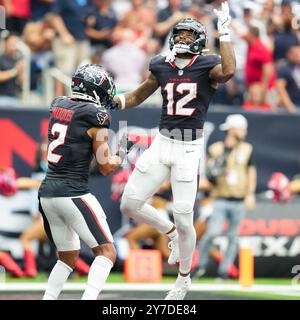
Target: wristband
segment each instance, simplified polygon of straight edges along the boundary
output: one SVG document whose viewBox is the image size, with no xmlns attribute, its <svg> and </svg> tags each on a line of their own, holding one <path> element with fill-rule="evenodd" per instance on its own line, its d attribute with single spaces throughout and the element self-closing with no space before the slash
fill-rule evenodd
<svg viewBox="0 0 300 320">
<path fill-rule="evenodd" d="M 126 103 L 126 99 L 124 94 L 120 94 L 116 96 L 120 99 L 121 104 L 121 108 L 119 109 L 123 110 L 125 109 Z"/>
<path fill-rule="evenodd" d="M 219 38 L 220 42 L 230 42 L 231 41 L 230 36 L 229 34 L 223 34 L 225 35 L 220 35 L 220 36 Z"/>
</svg>

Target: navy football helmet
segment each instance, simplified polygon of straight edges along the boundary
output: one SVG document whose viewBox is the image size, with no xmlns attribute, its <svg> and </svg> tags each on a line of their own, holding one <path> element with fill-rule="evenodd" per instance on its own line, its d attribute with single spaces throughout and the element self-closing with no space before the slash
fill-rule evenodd
<svg viewBox="0 0 300 320">
<path fill-rule="evenodd" d="M 113 98 L 116 92 L 115 85 L 113 80 L 111 76 L 102 66 L 95 64 L 88 64 L 80 67 L 76 70 L 72 77 L 71 89 L 72 91 L 72 98 L 93 102 L 106 108 L 109 108 L 110 104 L 113 102 Z"/>
<path fill-rule="evenodd" d="M 177 53 L 185 53 L 187 52 L 193 54 L 200 54 L 207 45 L 207 31 L 205 26 L 197 20 L 192 18 L 182 19 L 178 24 L 176 24 L 172 31 L 169 41 L 170 50 L 175 49 Z M 179 31 L 180 30 L 187 30 L 191 32 L 195 35 L 195 41 L 188 45 L 182 44 L 175 44 L 175 39 Z"/>
</svg>

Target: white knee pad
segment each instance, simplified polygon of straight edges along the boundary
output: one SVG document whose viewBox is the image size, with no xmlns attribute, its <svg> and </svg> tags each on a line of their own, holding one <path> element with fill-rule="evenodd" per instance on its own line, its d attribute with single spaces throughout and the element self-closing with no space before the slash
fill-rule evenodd
<svg viewBox="0 0 300 320">
<path fill-rule="evenodd" d="M 173 206 L 174 217 L 178 233 L 184 235 L 182 236 L 192 234 L 190 233 L 194 231 L 193 222 L 193 207 L 190 203 L 186 202 L 175 202 Z"/>
<path fill-rule="evenodd" d="M 174 202 L 173 206 L 173 210 L 174 214 L 181 215 L 185 215 L 193 213 L 193 205 L 191 203 L 187 202 Z"/>
<path fill-rule="evenodd" d="M 149 225 L 163 233 L 169 232 L 173 227 L 173 223 L 160 214 L 155 208 L 150 205 L 146 203 L 146 200 L 138 199 L 139 195 L 132 186 L 128 185 L 125 189 L 121 202 L 121 209 L 122 213 L 135 220 L 140 223 L 145 223 Z"/>
<path fill-rule="evenodd" d="M 134 218 L 144 204 L 146 202 L 138 199 L 133 188 L 132 187 L 127 185 L 125 189 L 122 197 L 120 206 L 121 212 L 129 217 Z"/>
</svg>

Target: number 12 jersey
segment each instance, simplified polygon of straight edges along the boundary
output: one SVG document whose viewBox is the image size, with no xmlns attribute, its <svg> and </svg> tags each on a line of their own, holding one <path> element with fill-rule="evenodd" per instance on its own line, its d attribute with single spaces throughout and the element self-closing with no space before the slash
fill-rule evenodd
<svg viewBox="0 0 300 320">
<path fill-rule="evenodd" d="M 161 88 L 161 92 L 163 99 L 163 105 L 160 122 L 159 129 L 162 134 L 171 138 L 182 140 L 194 140 L 201 137 L 197 134 L 202 132 L 206 118 L 207 111 L 212 97 L 216 90 L 211 86 L 211 82 L 209 78 L 209 74 L 212 68 L 221 63 L 220 56 L 211 54 L 213 55 L 195 55 L 190 61 L 187 66 L 181 69 L 177 67 L 174 62 L 166 62 L 164 56 L 160 55 L 154 56 L 150 63 L 149 69 L 158 81 Z"/>
</svg>

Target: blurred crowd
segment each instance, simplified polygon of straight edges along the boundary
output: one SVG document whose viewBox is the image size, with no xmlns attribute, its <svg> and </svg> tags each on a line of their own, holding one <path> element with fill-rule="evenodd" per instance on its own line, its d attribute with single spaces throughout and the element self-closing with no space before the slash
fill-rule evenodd
<svg viewBox="0 0 300 320">
<path fill-rule="evenodd" d="M 6 30 L 1 32 L 0 83 L 0 105 L 20 104 L 20 99 L 28 105 L 35 103 L 35 96 L 48 97 L 66 94 L 69 78 L 77 66 L 82 63 L 100 63 L 111 72 L 114 77 L 118 91 L 123 92 L 135 88 L 145 77 L 151 56 L 168 50 L 168 35 L 173 26 L 182 19 L 188 17 L 195 17 L 207 27 L 209 53 L 218 53 L 219 46 L 216 26 L 217 21 L 212 9 L 220 6 L 221 0 L 42 0 L 0 0 L 0 4 L 6 8 Z M 237 71 L 234 78 L 220 87 L 214 99 L 214 103 L 252 110 L 298 112 L 300 107 L 300 3 L 292 0 L 252 0 L 247 1 L 229 0 L 232 19 L 232 30 L 231 37 L 237 57 Z M 47 99 L 41 99 L 39 104 L 44 106 Z M 52 87 L 50 79 L 54 79 Z"/>
</svg>

